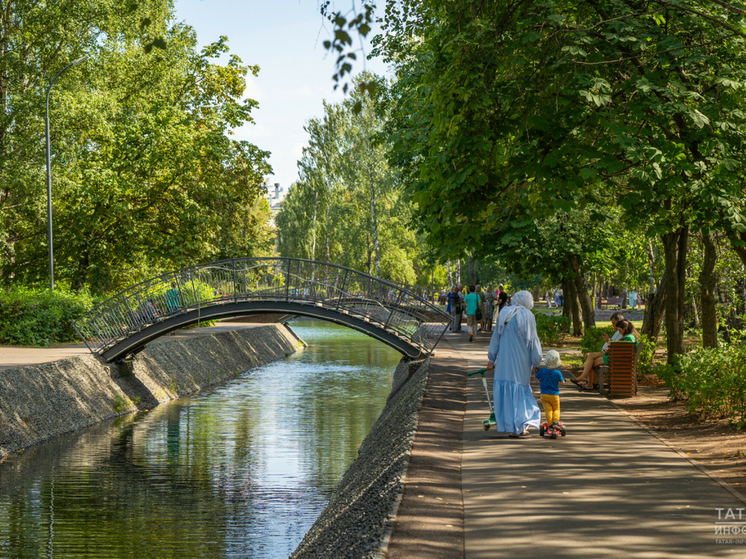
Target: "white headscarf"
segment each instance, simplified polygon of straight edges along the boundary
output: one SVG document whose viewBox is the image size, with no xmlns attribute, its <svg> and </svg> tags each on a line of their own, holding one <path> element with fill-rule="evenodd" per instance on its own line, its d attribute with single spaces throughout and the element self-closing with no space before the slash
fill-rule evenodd
<svg viewBox="0 0 746 559">
<path fill-rule="evenodd" d="M 522 308 L 530 311 L 533 307 L 533 296 L 527 291 L 520 291 L 512 296 L 512 305 L 504 309 L 505 312 L 500 312 L 498 319 L 497 331 L 501 336 L 507 322 L 515 316 Z"/>
</svg>

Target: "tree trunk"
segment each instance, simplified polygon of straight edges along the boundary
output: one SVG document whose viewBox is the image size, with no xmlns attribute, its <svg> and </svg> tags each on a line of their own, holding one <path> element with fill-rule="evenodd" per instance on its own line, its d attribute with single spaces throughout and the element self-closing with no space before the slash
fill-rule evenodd
<svg viewBox="0 0 746 559">
<path fill-rule="evenodd" d="M 375 257 L 376 277 L 380 279 L 381 277 L 379 248 L 377 211 L 376 206 L 375 185 L 369 169 L 368 171 L 371 195 L 371 207 L 373 227 L 373 240 Z M 366 144 L 368 141 L 366 137 Z M 370 149 L 369 145 L 367 149 Z"/>
<path fill-rule="evenodd" d="M 477 284 L 477 280 L 475 262 L 474 258 L 471 256 L 469 256 L 469 267 L 472 284 L 475 285 Z"/>
<path fill-rule="evenodd" d="M 373 217 L 373 238 L 375 258 L 376 277 L 380 279 L 381 276 L 380 256 L 378 234 L 378 227 L 376 211 L 376 205 L 375 194 L 372 183 L 371 186 L 371 205 Z"/>
<path fill-rule="evenodd" d="M 701 293 L 702 316 L 701 317 L 703 341 L 703 347 L 717 347 L 717 327 L 716 298 L 715 294 L 718 279 L 715 270 L 717 259 L 717 250 L 712 232 L 702 236 L 704 247 L 704 259 L 702 268 L 699 277 Z"/>
<path fill-rule="evenodd" d="M 368 275 L 371 275 L 372 267 L 372 251 L 370 248 L 370 233 L 366 233 L 366 238 L 367 266 L 367 271 Z"/>
<path fill-rule="evenodd" d="M 651 241 L 650 240 L 646 248 L 649 266 L 649 270 L 650 292 L 651 294 L 655 292 L 655 279 L 654 275 L 655 269 L 655 257 Z"/>
<path fill-rule="evenodd" d="M 665 275 L 661 280 L 656 290 L 650 294 L 647 301 L 644 315 L 642 328 L 640 333 L 645 335 L 652 340 L 657 340 L 665 314 L 665 304 L 667 289 Z"/>
<path fill-rule="evenodd" d="M 318 190 L 314 190 L 314 207 L 312 225 L 312 239 L 311 256 L 311 260 L 315 260 L 316 240 L 316 233 L 317 211 L 318 194 Z M 315 264 L 312 270 L 312 282 L 315 281 Z"/>
<path fill-rule="evenodd" d="M 450 261 L 447 261 L 446 265 L 447 267 L 447 279 L 449 288 L 453 286 L 453 278 L 452 274 Z"/>
<path fill-rule="evenodd" d="M 735 233 L 729 233 L 728 235 L 731 242 L 732 247 L 741 260 L 744 266 L 746 267 L 746 233 L 740 233 L 740 235 Z"/>
<path fill-rule="evenodd" d="M 666 267 L 665 271 L 667 290 L 665 305 L 665 318 L 667 338 L 667 362 L 672 365 L 676 355 L 684 353 L 683 339 L 684 327 L 684 312 L 686 269 L 686 253 L 688 237 L 688 229 L 685 225 L 676 230 L 662 236 L 664 248 Z"/>
<path fill-rule="evenodd" d="M 582 310 L 583 321 L 586 329 L 590 326 L 595 326 L 595 312 L 588 291 L 584 276 L 579 255 L 571 255 L 569 259 L 569 263 L 575 274 L 574 281 L 578 299 Z"/>
<path fill-rule="evenodd" d="M 566 299 L 569 297 L 569 281 L 563 279 L 561 286 L 564 295 Z M 562 315 L 567 317 L 571 317 L 571 311 L 570 306 L 566 302 L 562 308 Z"/>
<path fill-rule="evenodd" d="M 461 282 L 461 266 L 460 259 L 457 259 L 456 264 L 456 282 L 459 286 L 460 287 L 462 283 Z"/>
<path fill-rule="evenodd" d="M 580 315 L 580 305 L 577 296 L 577 292 L 575 288 L 574 281 L 570 280 L 565 282 L 567 287 L 563 288 L 565 295 L 565 308 L 569 310 L 572 319 L 573 335 L 576 336 L 582 336 L 583 331 L 581 318 Z"/>
<path fill-rule="evenodd" d="M 330 241 L 329 237 L 330 221 L 331 195 L 331 190 L 329 187 L 328 197 L 328 201 L 326 211 L 326 218 L 325 229 L 326 237 L 325 258 L 327 263 L 331 262 L 330 261 Z"/>
</svg>

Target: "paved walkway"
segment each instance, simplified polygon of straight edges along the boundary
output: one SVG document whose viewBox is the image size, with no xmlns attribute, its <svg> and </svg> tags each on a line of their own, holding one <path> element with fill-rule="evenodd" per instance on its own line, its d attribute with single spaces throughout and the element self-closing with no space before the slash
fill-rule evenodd
<svg viewBox="0 0 746 559">
<path fill-rule="evenodd" d="M 462 484 L 464 508 L 465 555 L 466 559 L 616 557 L 633 558 L 746 557 L 746 536 L 716 534 L 717 508 L 733 510 L 739 522 L 737 509 L 745 504 L 636 424 L 596 393 L 580 393 L 568 386 L 562 388 L 562 420 L 568 427 L 567 437 L 554 440 L 540 438 L 535 430 L 529 438 L 517 440 L 492 430 L 484 432 L 482 422 L 489 414 L 481 379 L 476 375 L 467 382 L 467 405 L 463 428 Z M 444 338 L 468 361 L 470 371 L 486 365 L 487 334 L 471 345 L 464 334 L 449 334 Z M 746 513 L 737 528 L 746 526 Z"/>
<path fill-rule="evenodd" d="M 51 362 L 78 356 L 89 354 L 89 350 L 83 343 L 77 344 L 62 345 L 48 348 L 33 348 L 9 346 L 0 346 L 0 370 L 17 367 Z M 243 328 L 248 328 L 263 325 L 256 323 L 249 323 L 224 321 L 210 327 L 184 329 L 176 331 L 173 336 L 166 335 L 150 343 L 156 343 L 163 341 L 216 333 Z"/>
</svg>

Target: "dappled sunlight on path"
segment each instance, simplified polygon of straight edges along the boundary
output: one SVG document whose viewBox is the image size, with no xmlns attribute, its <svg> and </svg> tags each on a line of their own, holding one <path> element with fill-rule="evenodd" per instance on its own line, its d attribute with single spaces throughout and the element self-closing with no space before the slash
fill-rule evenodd
<svg viewBox="0 0 746 559">
<path fill-rule="evenodd" d="M 745 505 L 622 414 L 597 393 L 580 393 L 570 387 L 562 387 L 562 421 L 567 425 L 568 437 L 553 440 L 540 438 L 535 430 L 526 439 L 509 439 L 505 433 L 483 432 L 482 421 L 489 413 L 482 382 L 476 376 L 468 381 L 462 469 L 466 558 L 531 557 L 745 557 L 746 548 L 736 543 L 743 535 L 716 535 L 717 508 L 734 509 Z M 487 336 L 472 345 L 456 334 L 447 337 L 469 362 L 470 371 L 486 364 Z M 538 386 L 533 384 L 538 399 Z M 717 543 L 730 540 L 731 544 Z"/>
</svg>

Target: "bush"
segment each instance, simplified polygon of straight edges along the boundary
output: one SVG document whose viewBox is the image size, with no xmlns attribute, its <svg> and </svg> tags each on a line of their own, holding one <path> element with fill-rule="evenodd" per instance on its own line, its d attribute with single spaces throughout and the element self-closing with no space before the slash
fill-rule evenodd
<svg viewBox="0 0 746 559">
<path fill-rule="evenodd" d="M 609 326 L 596 327 L 592 326 L 586 327 L 583 336 L 579 345 L 579 348 L 584 356 L 592 352 L 600 352 L 602 349 L 605 342 L 603 335 L 605 333 L 610 337 L 614 334 L 615 328 L 609 325 Z"/>
<path fill-rule="evenodd" d="M 559 315 L 550 316 L 539 312 L 534 312 L 536 320 L 537 332 L 539 338 L 542 345 L 549 346 L 557 346 L 565 336 L 570 326 L 570 318 Z"/>
<path fill-rule="evenodd" d="M 679 399 L 685 399 L 688 410 L 703 419 L 708 416 L 729 418 L 736 423 L 738 429 L 742 428 L 746 419 L 746 345 L 731 344 L 715 348 L 701 348 L 680 356 L 675 366 L 662 366 L 655 369 L 660 379 L 664 380 L 671 390 L 670 396 Z"/>
<path fill-rule="evenodd" d="M 71 323 L 94 306 L 93 300 L 87 291 L 76 294 L 63 287 L 57 288 L 53 294 L 47 289 L 18 288 L 8 292 L 0 292 L 0 344 L 27 346 L 48 346 L 53 343 L 80 341 Z"/>
<path fill-rule="evenodd" d="M 656 372 L 653 367 L 653 360 L 656 348 L 656 345 L 654 340 L 648 338 L 648 336 L 644 334 L 640 336 L 640 343 L 643 344 L 638 363 L 638 374 L 648 374 Z"/>
</svg>

